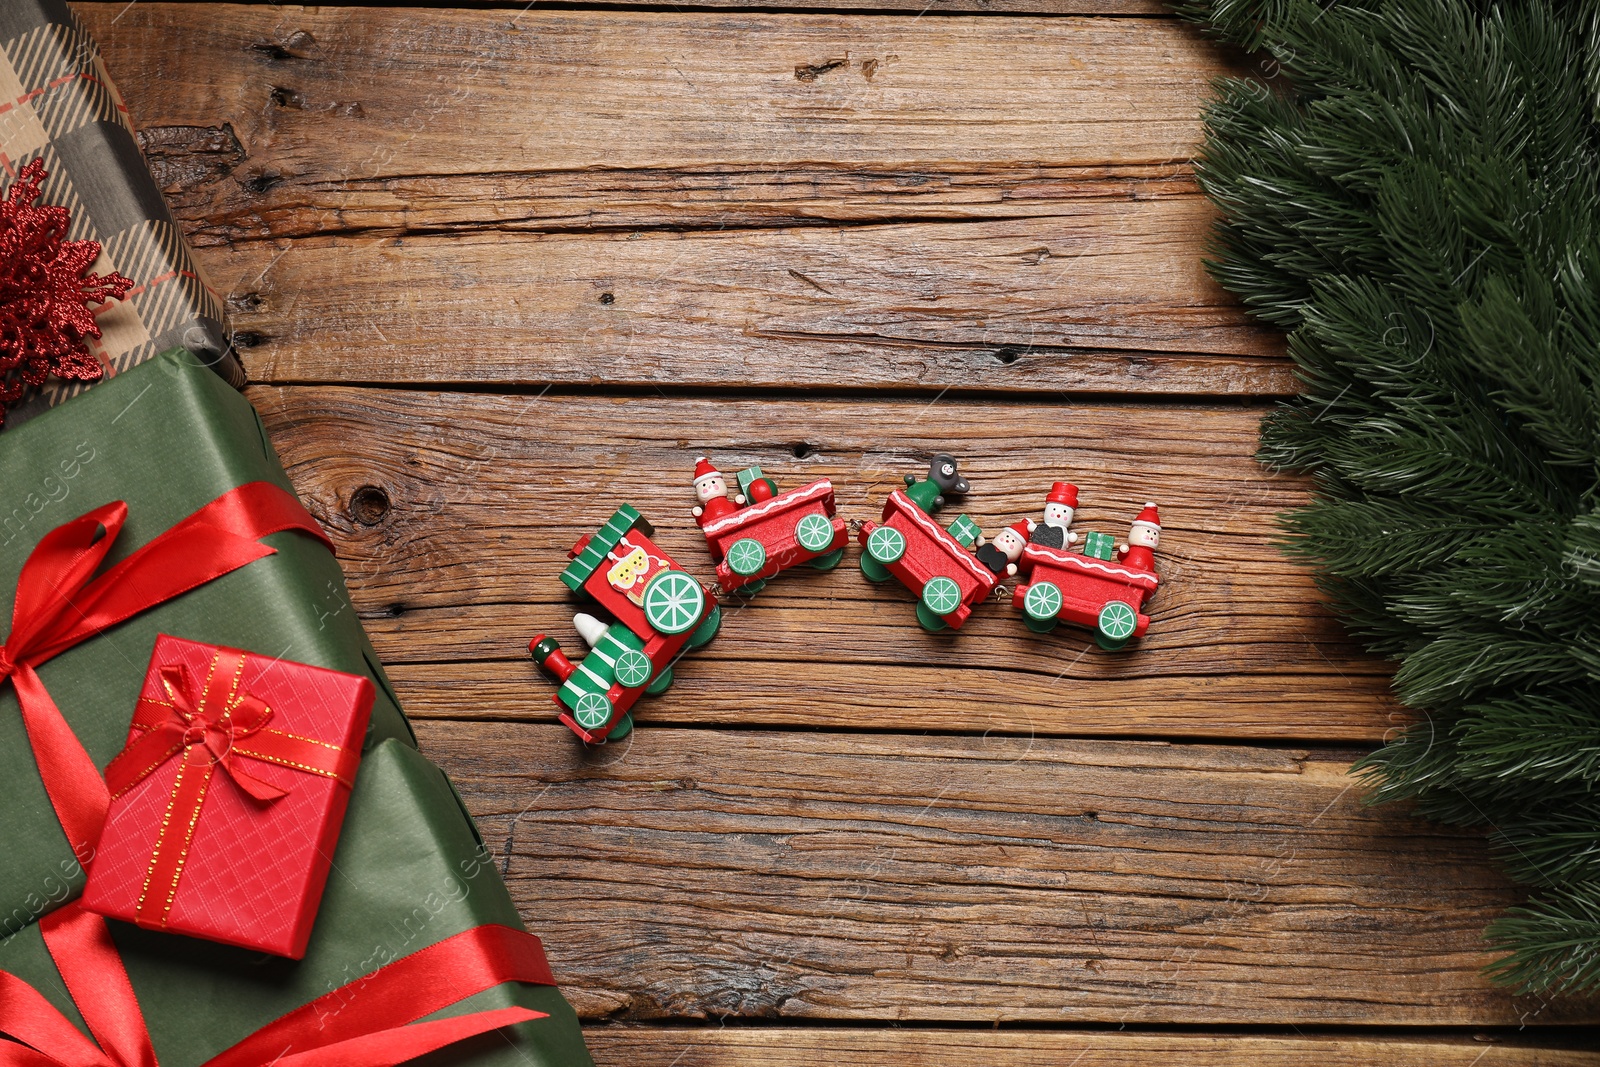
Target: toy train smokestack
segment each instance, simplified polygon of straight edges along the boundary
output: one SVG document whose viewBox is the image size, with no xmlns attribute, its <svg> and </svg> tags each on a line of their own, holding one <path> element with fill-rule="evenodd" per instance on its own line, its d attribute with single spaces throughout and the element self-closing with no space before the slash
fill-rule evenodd
<svg viewBox="0 0 1600 1067">
<path fill-rule="evenodd" d="M 557 681 L 563 683 L 576 671 L 576 666 L 568 659 L 555 639 L 539 633 L 529 642 L 529 650 L 534 661 Z"/>
</svg>

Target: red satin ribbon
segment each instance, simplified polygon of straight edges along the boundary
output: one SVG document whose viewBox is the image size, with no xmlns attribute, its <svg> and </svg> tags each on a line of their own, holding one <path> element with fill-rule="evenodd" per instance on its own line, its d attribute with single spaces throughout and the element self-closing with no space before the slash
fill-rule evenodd
<svg viewBox="0 0 1600 1067">
<path fill-rule="evenodd" d="M 273 483 L 252 482 L 219 496 L 103 573 L 94 577 L 125 523 L 128 506 L 119 500 L 95 509 L 48 532 L 27 559 L 19 575 L 10 634 L 0 646 L 0 685 L 8 675 L 16 689 L 25 728 L 50 802 L 75 853 L 84 862 L 91 853 L 105 819 L 109 796 L 99 771 L 47 693 L 34 668 L 58 654 L 139 613 L 276 551 L 258 542 L 267 535 L 294 528 L 333 545 L 293 495 Z"/>
<path fill-rule="evenodd" d="M 164 665 L 157 671 L 168 701 L 140 697 L 131 729 L 138 734 L 106 768 L 105 780 L 112 799 L 121 796 L 170 759 L 182 756 L 182 765 L 173 782 L 165 820 L 153 850 L 134 918 L 139 926 L 164 929 L 183 874 L 185 859 L 214 775 L 219 769 L 247 794 L 263 804 L 282 798 L 288 791 L 257 778 L 240 766 L 245 759 L 284 765 L 300 772 L 334 778 L 347 788 L 352 787 L 360 754 L 342 747 L 267 728 L 273 709 L 238 685 L 248 653 L 219 647 L 198 690 L 182 665 Z M 177 838 L 168 839 L 167 829 L 176 828 Z"/>
<path fill-rule="evenodd" d="M 205 1063 L 210 1067 L 392 1067 L 465 1038 L 546 1015 L 523 1008 L 502 1008 L 422 1023 L 418 1019 L 504 982 L 555 985 L 538 938 L 503 925 L 476 927 L 393 962 L 275 1020 Z M 0 1043 L 0 1067 L 158 1067 L 145 1023 L 124 967 L 103 920 L 72 903 L 40 920 L 46 945 L 95 1041 L 86 1037 L 29 984 L 14 975 L 0 971 L 0 1031 L 22 1044 Z"/>
</svg>

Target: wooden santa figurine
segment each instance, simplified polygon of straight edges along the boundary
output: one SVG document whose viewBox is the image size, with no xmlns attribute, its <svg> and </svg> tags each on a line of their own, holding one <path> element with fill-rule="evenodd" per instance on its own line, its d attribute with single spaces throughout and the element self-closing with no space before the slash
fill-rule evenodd
<svg viewBox="0 0 1600 1067">
<path fill-rule="evenodd" d="M 693 480 L 693 485 L 700 504 L 691 510 L 699 525 L 704 527 L 737 511 L 739 506 L 745 504 L 745 497 L 741 494 L 730 499 L 727 483 L 721 472 L 711 464 L 708 457 L 703 456 L 698 458 Z"/>
<path fill-rule="evenodd" d="M 1058 481 L 1053 484 L 1044 506 L 1044 520 L 1040 523 L 1029 522 L 1029 541 L 1043 547 L 1064 550 L 1078 540 L 1078 535 L 1069 530 L 1078 501 L 1078 491 L 1076 485 Z"/>
<path fill-rule="evenodd" d="M 975 553 L 979 561 L 1000 577 L 1016 575 L 1017 571 L 1016 559 L 1020 558 L 1028 539 L 1028 525 L 1025 519 L 1003 529 L 990 541 L 986 542 L 980 537 Z"/>
<path fill-rule="evenodd" d="M 1147 503 L 1137 517 L 1131 524 L 1127 542 L 1117 546 L 1117 559 L 1128 568 L 1154 572 L 1153 550 L 1159 545 L 1160 528 L 1157 506 L 1153 503 Z"/>
</svg>

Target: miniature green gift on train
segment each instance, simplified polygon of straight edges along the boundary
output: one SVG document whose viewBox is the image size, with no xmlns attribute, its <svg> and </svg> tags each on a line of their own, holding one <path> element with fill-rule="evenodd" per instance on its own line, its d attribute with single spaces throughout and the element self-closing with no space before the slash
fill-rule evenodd
<svg viewBox="0 0 1600 1067">
<path fill-rule="evenodd" d="M 801 565 L 828 571 L 840 564 L 849 540 L 847 524 L 837 515 L 832 482 L 824 478 L 784 493 L 756 466 L 738 473 L 736 494 L 707 457 L 699 458 L 693 480 L 698 503 L 692 510 L 716 566 L 716 588 L 691 576 L 650 539 L 655 531 L 632 506 L 624 505 L 599 530 L 574 544 L 561 581 L 587 603 L 573 623 L 591 650 L 580 660 L 569 659 L 555 640 L 540 633 L 529 643 L 533 659 L 561 684 L 554 696 L 561 721 L 588 745 L 620 738 L 632 731 L 631 707 L 641 696 L 659 694 L 671 686 L 676 659 L 713 639 L 722 621 L 716 593 L 753 595 L 782 571 Z M 959 629 L 979 603 L 995 594 L 1006 577 L 1020 578 L 1010 598 L 1031 631 L 1047 634 L 1063 620 L 1091 628 L 1100 647 L 1115 651 L 1146 632 L 1151 621 L 1142 609 L 1159 585 L 1153 561 L 1161 530 L 1155 504 L 1145 504 L 1120 546 L 1104 533 L 1077 534 L 1069 529 L 1078 500 L 1076 485 L 1055 481 L 1045 502 L 1043 521 L 1019 520 L 988 539 L 965 513 L 943 527 L 933 517 L 951 497 L 970 490 L 953 457 L 942 453 L 932 457 L 927 479 L 905 476 L 906 487 L 890 493 L 879 520 L 856 523 L 862 573 L 874 583 L 897 579 L 917 596 L 916 619 L 929 632 Z"/>
</svg>

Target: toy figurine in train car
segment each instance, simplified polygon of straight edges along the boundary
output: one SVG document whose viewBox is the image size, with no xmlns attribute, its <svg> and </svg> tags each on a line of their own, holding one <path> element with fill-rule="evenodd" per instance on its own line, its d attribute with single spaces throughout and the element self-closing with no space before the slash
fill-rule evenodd
<svg viewBox="0 0 1600 1067">
<path fill-rule="evenodd" d="M 1055 482 L 1046 498 L 1043 521 L 1036 523 L 1029 519 L 1029 542 L 1049 548 L 1068 549 L 1079 539 L 1079 535 L 1069 530 L 1078 502 L 1078 491 L 1076 486 L 1066 482 Z"/>
<path fill-rule="evenodd" d="M 650 540 L 653 530 L 633 507 L 623 504 L 599 530 L 579 540 L 568 554 L 572 561 L 560 577 L 564 585 L 611 618 L 610 623 L 586 611 L 574 615 L 574 624 L 591 650 L 575 663 L 567 657 L 555 640 L 539 633 L 528 645 L 534 660 L 561 684 L 553 699 L 562 708 L 558 719 L 588 745 L 624 737 L 632 728 L 631 706 L 644 694 L 661 694 L 672 684 L 674 660 L 684 651 L 702 646 L 715 636 L 722 616 L 714 595 Z"/>
<path fill-rule="evenodd" d="M 702 504 L 693 510 L 716 566 L 717 583 L 726 594 L 742 589 L 752 594 L 779 572 L 802 563 L 823 571 L 838 566 L 849 538 L 846 524 L 837 516 L 832 482 L 825 478 L 782 493 L 756 466 L 740 472 L 737 479 L 742 492 L 730 499 L 727 482 L 706 456 L 698 458 L 693 485 Z"/>
<path fill-rule="evenodd" d="M 1017 561 L 1022 577 L 1013 593 L 1012 605 L 1023 612 L 1026 626 L 1038 633 L 1049 633 L 1063 619 L 1092 629 L 1100 646 L 1115 651 L 1146 632 L 1151 619 L 1141 610 L 1157 588 L 1159 580 L 1154 570 L 1154 549 L 1158 546 L 1160 527 L 1156 504 L 1147 504 L 1131 525 L 1128 542 L 1114 547 L 1112 537 L 1101 533 L 1085 534 L 1081 551 L 1076 552 L 1029 543 Z"/>
<path fill-rule="evenodd" d="M 1030 528 L 1026 521 L 1020 521 L 1005 528 L 989 542 L 980 536 L 977 540 L 975 554 L 979 560 L 1000 578 L 1013 576 L 1019 571 L 1017 562 L 1029 541 Z"/>
<path fill-rule="evenodd" d="M 930 517 L 946 503 L 946 495 L 966 494 L 969 483 L 957 473 L 957 460 L 943 453 L 932 457 L 928 479 L 920 481 L 907 475 L 907 489 L 893 491 L 885 502 L 881 523 L 863 522 L 857 536 L 864 549 L 859 566 L 870 581 L 883 582 L 895 577 L 918 597 L 916 612 L 919 623 L 930 631 L 961 627 L 975 605 L 990 595 L 1000 579 L 971 549 L 981 538 L 977 525 L 962 514 L 945 529 Z"/>
</svg>

